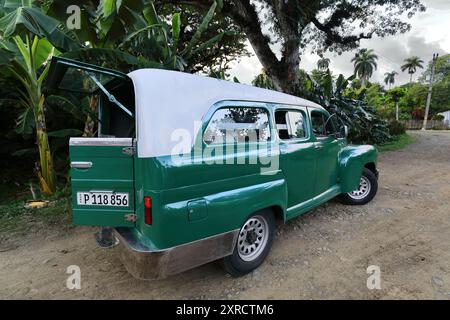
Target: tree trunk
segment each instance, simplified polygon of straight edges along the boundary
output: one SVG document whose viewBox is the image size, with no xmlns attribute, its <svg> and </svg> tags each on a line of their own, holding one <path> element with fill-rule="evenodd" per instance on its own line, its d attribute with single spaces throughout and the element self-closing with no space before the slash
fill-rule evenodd
<svg viewBox="0 0 450 320">
<path fill-rule="evenodd" d="M 287 93 L 296 94 L 299 87 L 300 47 L 300 41 L 299 26 L 288 19 L 281 19 L 280 23 L 284 42 L 282 54 L 282 58 L 278 59 L 269 46 L 270 40 L 267 36 L 262 33 L 258 16 L 252 4 L 247 0 L 242 0 L 238 1 L 233 1 L 234 5 L 226 8 L 226 12 L 243 31 L 246 35 L 256 54 L 260 62 L 267 71 L 268 74 L 273 81 L 277 89 Z M 289 7 L 277 8 L 277 10 L 291 10 L 290 6 L 294 6 L 289 2 L 286 4 L 280 1 L 280 5 Z"/>
<path fill-rule="evenodd" d="M 361 80 L 361 86 L 364 88 L 366 88 L 366 85 L 367 81 L 365 77 L 362 77 Z"/>
<path fill-rule="evenodd" d="M 396 120 L 399 121 L 399 103 L 400 102 L 396 101 Z"/>
</svg>

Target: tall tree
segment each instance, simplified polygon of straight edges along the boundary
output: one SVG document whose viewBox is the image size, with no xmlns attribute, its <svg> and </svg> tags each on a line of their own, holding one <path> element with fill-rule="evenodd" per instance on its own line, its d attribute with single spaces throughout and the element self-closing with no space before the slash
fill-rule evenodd
<svg viewBox="0 0 450 320">
<path fill-rule="evenodd" d="M 357 48 L 361 39 L 369 39 L 374 36 L 383 37 L 409 31 L 411 27 L 404 17 L 411 17 L 420 11 L 424 11 L 425 7 L 420 0 L 338 0 L 334 1 L 312 0 L 223 0 L 224 6 L 222 12 L 230 16 L 246 35 L 261 63 L 279 89 L 291 93 L 297 93 L 300 86 L 299 71 L 301 55 L 304 54 L 307 46 L 312 47 L 312 51 L 321 54 L 327 51 L 339 53 Z M 188 3 L 206 9 L 210 4 L 212 0 L 167 0 L 171 3 Z M 277 48 L 282 47 L 279 53 Z"/>
<path fill-rule="evenodd" d="M 419 68 L 423 69 L 423 67 L 424 61 L 419 58 L 420 57 L 414 56 L 404 60 L 405 64 L 404 63 L 401 67 L 402 72 L 403 72 L 407 70 L 410 75 L 410 83 L 411 85 L 412 81 L 413 74 L 415 74 L 417 70 L 417 68 Z"/>
<path fill-rule="evenodd" d="M 190 57 L 186 70 L 193 73 L 200 72 L 207 74 L 213 74 L 218 72 L 218 70 L 225 72 L 230 69 L 230 62 L 234 61 L 244 56 L 249 56 L 246 43 L 246 36 L 233 21 L 230 17 L 217 10 L 208 27 L 202 34 L 198 42 L 204 43 L 217 36 L 223 34 L 222 39 L 207 49 L 197 52 Z M 199 10 L 194 6 L 187 4 L 174 5 L 165 1 L 154 1 L 157 12 L 161 15 L 170 20 L 173 13 L 181 13 L 181 24 L 179 40 L 177 44 L 180 53 L 185 46 L 192 38 L 195 32 L 202 23 L 206 10 Z"/>
<path fill-rule="evenodd" d="M 330 63 L 330 59 L 328 58 L 320 57 L 322 58 L 318 60 L 317 65 L 318 69 L 321 71 L 326 71 L 329 67 Z"/>
<path fill-rule="evenodd" d="M 399 103 L 401 98 L 405 95 L 405 90 L 402 88 L 398 87 L 393 89 L 392 89 L 387 92 L 387 96 L 391 101 L 395 102 L 395 113 L 396 119 L 398 122 L 399 118 Z"/>
<path fill-rule="evenodd" d="M 357 53 L 356 53 L 354 58 L 350 61 L 354 63 L 354 74 L 358 76 L 361 80 L 362 85 L 364 88 L 367 84 L 373 73 L 377 68 L 377 62 L 378 57 L 372 49 L 362 49 Z"/>
<path fill-rule="evenodd" d="M 389 89 L 391 89 L 391 86 L 395 84 L 395 77 L 399 74 L 395 71 L 391 71 L 393 72 L 389 72 L 385 73 L 384 83 L 389 86 Z"/>
</svg>

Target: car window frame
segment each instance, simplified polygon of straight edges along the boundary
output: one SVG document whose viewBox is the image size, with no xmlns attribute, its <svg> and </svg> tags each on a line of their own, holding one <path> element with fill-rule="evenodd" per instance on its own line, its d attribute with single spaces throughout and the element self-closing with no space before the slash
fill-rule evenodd
<svg viewBox="0 0 450 320">
<path fill-rule="evenodd" d="M 317 112 L 322 114 L 325 118 L 324 123 L 324 130 L 326 130 L 325 124 L 326 124 L 328 119 L 332 116 L 328 111 L 315 108 L 311 108 L 309 111 L 310 118 L 311 124 L 311 132 L 313 136 L 314 136 L 316 140 L 321 140 L 319 141 L 325 140 L 331 138 L 333 140 L 337 139 L 335 134 L 339 132 L 337 132 L 330 134 L 321 136 L 317 136 L 314 132 L 313 129 L 312 118 L 313 120 L 312 114 L 313 112 Z"/>
<path fill-rule="evenodd" d="M 217 148 L 218 146 L 222 146 L 226 147 L 232 145 L 238 146 L 239 145 L 251 146 L 256 145 L 256 146 L 272 144 L 274 140 L 273 134 L 272 117 L 271 109 L 267 105 L 266 103 L 259 102 L 231 100 L 217 102 L 211 107 L 202 119 L 201 130 L 198 131 L 201 136 L 201 144 L 203 148 L 210 147 Z M 218 110 L 228 108 L 254 108 L 263 109 L 267 112 L 269 132 L 270 134 L 268 141 L 234 142 L 236 143 L 213 143 L 207 144 L 204 140 L 204 134 L 210 123 L 214 115 Z"/>
<path fill-rule="evenodd" d="M 311 130 L 309 117 L 308 112 L 306 107 L 303 107 L 299 106 L 295 108 L 291 106 L 281 105 L 274 108 L 273 113 L 273 118 L 272 120 L 275 128 L 277 140 L 284 143 L 293 143 L 306 142 L 310 140 L 311 138 Z M 276 126 L 277 126 L 275 114 L 279 111 L 295 112 L 299 112 L 302 113 L 304 118 L 306 127 L 305 130 L 306 136 L 302 138 L 285 139 L 281 139 L 279 136 L 278 130 Z"/>
</svg>

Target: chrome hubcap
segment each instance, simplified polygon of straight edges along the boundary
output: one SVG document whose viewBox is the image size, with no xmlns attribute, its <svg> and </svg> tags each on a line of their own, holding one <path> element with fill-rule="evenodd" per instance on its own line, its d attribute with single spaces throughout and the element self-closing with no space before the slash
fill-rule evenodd
<svg viewBox="0 0 450 320">
<path fill-rule="evenodd" d="M 360 183 L 359 187 L 355 190 L 347 194 L 353 199 L 358 200 L 364 199 L 370 192 L 371 188 L 371 184 L 369 180 L 364 176 L 362 176 L 360 180 Z"/>
<path fill-rule="evenodd" d="M 248 220 L 240 230 L 237 244 L 238 248 L 238 253 L 240 258 L 245 261 L 252 261 L 259 257 L 266 245 L 268 238 L 268 224 L 265 218 L 258 215 L 259 216 L 254 216 Z"/>
</svg>

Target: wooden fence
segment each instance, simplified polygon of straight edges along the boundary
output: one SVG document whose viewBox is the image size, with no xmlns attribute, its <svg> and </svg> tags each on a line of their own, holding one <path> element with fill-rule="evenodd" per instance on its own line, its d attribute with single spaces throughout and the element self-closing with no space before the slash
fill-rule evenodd
<svg viewBox="0 0 450 320">
<path fill-rule="evenodd" d="M 427 123 L 427 129 L 444 130 L 450 130 L 450 124 L 447 122 L 442 121 L 444 120 L 428 120 Z M 404 124 L 407 130 L 418 130 L 422 129 L 423 124 L 423 120 L 400 120 L 401 123 Z"/>
</svg>

